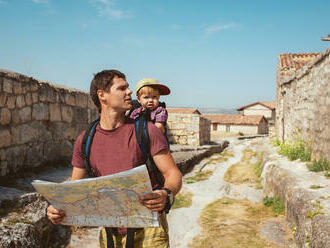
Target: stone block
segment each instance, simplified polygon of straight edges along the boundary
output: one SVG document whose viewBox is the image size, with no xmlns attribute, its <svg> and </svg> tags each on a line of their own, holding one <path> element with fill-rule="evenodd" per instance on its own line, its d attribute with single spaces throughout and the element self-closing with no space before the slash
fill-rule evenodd
<svg viewBox="0 0 330 248">
<path fill-rule="evenodd" d="M 25 101 L 26 105 L 31 105 L 32 103 L 32 95 L 29 91 L 29 93 L 26 93 L 25 96 Z"/>
<path fill-rule="evenodd" d="M 30 92 L 31 89 L 29 81 L 28 83 L 26 82 L 22 82 L 21 84 L 22 90 L 22 94 L 27 94 L 25 93 Z"/>
<path fill-rule="evenodd" d="M 72 121 L 74 123 L 87 123 L 88 121 L 88 111 L 87 113 L 86 108 L 84 109 L 76 107 L 74 107 L 72 108 L 73 112 Z"/>
<path fill-rule="evenodd" d="M 33 92 L 32 95 L 32 102 L 34 103 L 38 102 L 39 99 L 38 94 L 39 93 Z"/>
<path fill-rule="evenodd" d="M 25 150 L 25 146 L 16 146 L 14 147 L 8 148 L 6 151 L 6 153 L 8 165 L 10 171 L 16 172 L 23 166 L 25 154 L 24 148 Z"/>
<path fill-rule="evenodd" d="M 22 91 L 22 86 L 20 82 L 18 82 L 14 81 L 12 85 L 13 85 L 13 93 L 17 95 L 24 93 Z"/>
<path fill-rule="evenodd" d="M 3 84 L 3 91 L 9 93 L 13 93 L 13 81 L 9 79 L 4 78 L 3 81 L 4 79 Z"/>
<path fill-rule="evenodd" d="M 14 109 L 16 106 L 16 96 L 8 96 L 7 98 L 7 102 L 6 104 L 9 109 Z"/>
<path fill-rule="evenodd" d="M 11 121 L 11 111 L 7 108 L 2 108 L 0 111 L 0 121 L 1 125 L 6 125 L 10 123 Z"/>
<path fill-rule="evenodd" d="M 19 124 L 20 122 L 19 110 L 17 109 L 13 109 L 11 113 L 12 117 L 11 115 L 11 122 L 14 124 Z"/>
<path fill-rule="evenodd" d="M 50 121 L 61 121 L 61 108 L 59 103 L 54 103 L 56 104 L 50 104 L 49 107 L 50 117 Z"/>
<path fill-rule="evenodd" d="M 66 122 L 70 123 L 72 122 L 73 114 L 72 108 L 69 106 L 67 106 L 63 105 L 62 108 L 61 112 L 62 116 L 62 120 Z"/>
<path fill-rule="evenodd" d="M 23 122 L 27 122 L 31 120 L 31 113 L 32 111 L 30 106 L 27 106 L 17 112 L 19 113 L 20 120 Z"/>
<path fill-rule="evenodd" d="M 0 130 L 0 148 L 9 147 L 11 144 L 11 138 L 10 131 L 7 129 L 2 129 L 4 130 Z"/>
<path fill-rule="evenodd" d="M 0 93 L 0 107 L 2 107 L 6 104 L 7 98 L 7 94 L 5 93 Z"/>
<path fill-rule="evenodd" d="M 87 95 L 82 93 L 78 93 L 75 98 L 75 104 L 77 107 L 81 107 L 84 108 L 88 106 L 87 97 Z"/>
<path fill-rule="evenodd" d="M 6 156 L 5 149 L 0 149 L 0 161 L 6 160 Z"/>
<path fill-rule="evenodd" d="M 24 144 L 30 142 L 36 141 L 36 139 L 38 134 L 38 130 L 35 129 L 28 124 L 24 124 L 14 127 L 13 126 L 11 130 L 12 132 L 12 144 L 16 144 L 14 145 L 20 144 Z"/>
<path fill-rule="evenodd" d="M 34 82 L 30 84 L 30 90 L 33 92 L 38 91 L 39 85 L 37 82 Z"/>
<path fill-rule="evenodd" d="M 41 143 L 39 144 L 35 144 L 27 149 L 26 158 L 25 164 L 29 167 L 36 167 L 40 165 L 44 160 L 43 156 L 44 144 L 45 143 Z M 56 153 L 52 155 L 56 157 Z"/>
<path fill-rule="evenodd" d="M 18 95 L 16 99 L 16 107 L 21 108 L 25 106 L 25 99 L 24 95 Z"/>
<path fill-rule="evenodd" d="M 42 102 L 49 102 L 54 103 L 56 99 L 55 98 L 55 94 L 54 89 L 47 85 L 44 85 L 44 84 L 39 87 L 39 100 Z"/>
<path fill-rule="evenodd" d="M 49 120 L 49 108 L 48 104 L 40 103 L 38 103 L 33 105 L 32 115 L 32 119 L 35 120 Z"/>
<path fill-rule="evenodd" d="M 7 175 L 8 169 L 8 162 L 6 161 L 1 161 L 0 166 L 0 176 L 4 176 Z"/>
<path fill-rule="evenodd" d="M 66 104 L 71 106 L 75 106 L 75 95 L 74 97 L 73 93 L 67 93 L 65 96 L 65 102 Z"/>
</svg>

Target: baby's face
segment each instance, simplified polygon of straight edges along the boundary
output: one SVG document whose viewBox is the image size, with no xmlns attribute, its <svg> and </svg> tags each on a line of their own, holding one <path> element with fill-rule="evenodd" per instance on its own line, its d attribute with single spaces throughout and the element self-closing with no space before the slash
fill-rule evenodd
<svg viewBox="0 0 330 248">
<path fill-rule="evenodd" d="M 141 94 L 139 98 L 138 99 L 143 108 L 146 109 L 153 110 L 158 106 L 159 102 L 159 94 L 155 93 L 144 93 L 146 94 Z"/>
</svg>

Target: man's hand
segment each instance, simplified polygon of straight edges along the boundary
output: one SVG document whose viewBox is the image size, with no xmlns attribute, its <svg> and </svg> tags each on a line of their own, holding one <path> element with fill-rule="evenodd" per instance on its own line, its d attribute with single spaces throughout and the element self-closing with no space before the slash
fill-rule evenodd
<svg viewBox="0 0 330 248">
<path fill-rule="evenodd" d="M 156 190 L 151 193 L 140 196 L 139 199 L 140 203 L 149 209 L 154 212 L 158 212 L 163 210 L 165 206 L 167 199 L 167 192 L 164 190 Z"/>
<path fill-rule="evenodd" d="M 64 211 L 56 209 L 51 205 L 47 208 L 47 216 L 50 221 L 54 224 L 58 224 L 63 221 L 63 220 L 65 216 L 65 215 Z"/>
</svg>

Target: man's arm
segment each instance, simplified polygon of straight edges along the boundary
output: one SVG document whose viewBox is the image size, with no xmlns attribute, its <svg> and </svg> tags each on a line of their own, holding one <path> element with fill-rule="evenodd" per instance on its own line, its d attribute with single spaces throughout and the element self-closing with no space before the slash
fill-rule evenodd
<svg viewBox="0 0 330 248">
<path fill-rule="evenodd" d="M 164 177 L 165 181 L 164 186 L 172 191 L 173 195 L 176 195 L 180 191 L 182 184 L 182 175 L 180 171 L 176 165 L 168 149 L 165 149 L 160 151 L 160 152 L 153 156 L 154 161 L 156 165 Z M 163 210 L 165 206 L 167 198 L 167 192 L 164 190 L 156 190 L 152 193 L 140 197 L 140 202 L 145 206 L 154 212 L 158 212 Z"/>
<path fill-rule="evenodd" d="M 54 224 L 58 224 L 63 221 L 64 217 L 65 217 L 65 213 L 61 210 L 54 208 L 51 204 L 47 209 L 47 216 L 50 221 Z M 88 175 L 86 170 L 81 168 L 73 167 L 72 173 L 71 180 L 76 180 L 86 178 L 87 176 Z"/>
</svg>

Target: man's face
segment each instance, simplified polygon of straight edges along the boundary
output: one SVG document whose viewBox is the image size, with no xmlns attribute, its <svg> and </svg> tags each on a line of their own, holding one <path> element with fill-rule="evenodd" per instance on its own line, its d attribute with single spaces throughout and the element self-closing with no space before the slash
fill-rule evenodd
<svg viewBox="0 0 330 248">
<path fill-rule="evenodd" d="M 116 110 L 122 112 L 124 112 L 132 107 L 132 97 L 131 99 L 132 90 L 129 89 L 129 86 L 125 79 L 116 77 L 113 79 L 113 83 L 108 92 L 104 92 L 104 99 L 103 103 L 108 107 Z"/>
</svg>

